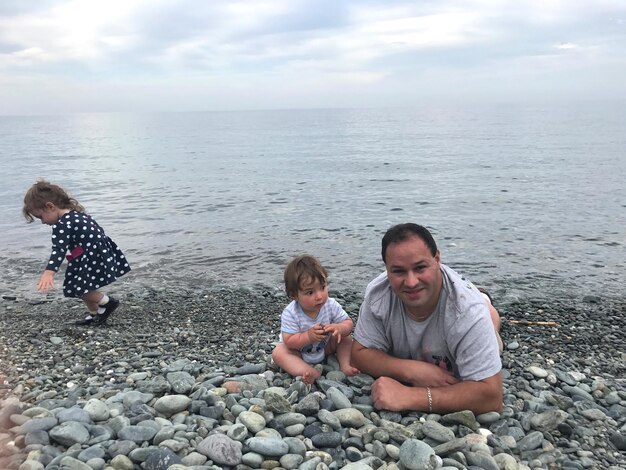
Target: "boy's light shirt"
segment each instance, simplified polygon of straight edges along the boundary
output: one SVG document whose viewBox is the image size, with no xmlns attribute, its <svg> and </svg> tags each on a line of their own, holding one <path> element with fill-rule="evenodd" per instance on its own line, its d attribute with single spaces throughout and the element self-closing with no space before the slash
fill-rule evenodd
<svg viewBox="0 0 626 470">
<path fill-rule="evenodd" d="M 339 323 L 349 318 L 347 314 L 335 299 L 329 297 L 327 301 L 320 310 L 315 319 L 312 318 L 305 313 L 298 302 L 294 300 L 284 309 L 281 315 L 281 327 L 280 342 L 283 342 L 282 333 L 294 334 L 303 333 L 307 331 L 316 325 L 323 324 Z M 312 364 L 320 363 L 325 357 L 324 348 L 327 342 L 327 339 L 303 347 L 300 351 L 305 362 Z"/>
</svg>

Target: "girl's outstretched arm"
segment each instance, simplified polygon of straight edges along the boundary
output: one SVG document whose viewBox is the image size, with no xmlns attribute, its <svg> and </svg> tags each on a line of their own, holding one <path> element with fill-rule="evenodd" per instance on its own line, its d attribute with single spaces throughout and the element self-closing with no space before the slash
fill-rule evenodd
<svg viewBox="0 0 626 470">
<path fill-rule="evenodd" d="M 52 286 L 53 288 L 55 271 L 51 270 L 45 270 L 40 279 L 38 283 L 37 288 L 40 292 L 46 293 Z"/>
</svg>

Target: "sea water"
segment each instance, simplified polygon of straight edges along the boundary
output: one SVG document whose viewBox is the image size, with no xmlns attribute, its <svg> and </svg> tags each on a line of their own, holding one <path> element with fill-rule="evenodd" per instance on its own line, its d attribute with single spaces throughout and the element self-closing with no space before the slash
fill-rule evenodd
<svg viewBox="0 0 626 470">
<path fill-rule="evenodd" d="M 626 213 L 626 107 L 572 105 L 556 107 L 508 106 L 293 110 L 228 112 L 129 114 L 92 114 L 0 117 L 0 242 L 1 294 L 38 299 L 35 286 L 50 253 L 50 228 L 37 222 L 27 226 L 21 214 L 23 195 L 39 176 L 61 185 L 77 198 L 127 255 L 134 271 L 123 279 L 123 289 L 154 287 L 210 288 L 220 286 L 281 289 L 283 268 L 291 257 L 305 253 L 316 255 L 329 270 L 331 289 L 363 291 L 368 281 L 383 270 L 379 245 L 385 230 L 395 223 L 414 222 L 428 226 L 438 243 L 442 261 L 504 299 L 596 296 L 623 297 Z"/>
</svg>

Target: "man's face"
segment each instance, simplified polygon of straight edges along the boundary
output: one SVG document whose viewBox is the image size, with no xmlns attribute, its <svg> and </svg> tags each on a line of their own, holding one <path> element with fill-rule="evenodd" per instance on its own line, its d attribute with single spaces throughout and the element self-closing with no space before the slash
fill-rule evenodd
<svg viewBox="0 0 626 470">
<path fill-rule="evenodd" d="M 403 241 L 396 243 L 388 244 L 386 251 L 386 268 L 391 287 L 402 301 L 409 316 L 415 320 L 423 321 L 433 312 L 437 304 L 442 284 L 442 276 L 440 268 L 440 255 L 439 251 L 433 256 L 424 241 L 416 236 L 412 236 Z"/>
</svg>

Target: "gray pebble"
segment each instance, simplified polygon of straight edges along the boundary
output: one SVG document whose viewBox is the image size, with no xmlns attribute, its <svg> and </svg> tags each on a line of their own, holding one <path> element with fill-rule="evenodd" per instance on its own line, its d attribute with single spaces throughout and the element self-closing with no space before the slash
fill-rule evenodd
<svg viewBox="0 0 626 470">
<path fill-rule="evenodd" d="M 437 460 L 434 452 L 432 448 L 423 442 L 415 439 L 408 439 L 401 445 L 399 454 L 400 461 L 408 470 L 432 470 L 437 468 Z"/>
</svg>

